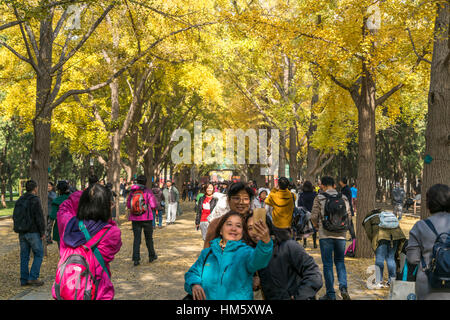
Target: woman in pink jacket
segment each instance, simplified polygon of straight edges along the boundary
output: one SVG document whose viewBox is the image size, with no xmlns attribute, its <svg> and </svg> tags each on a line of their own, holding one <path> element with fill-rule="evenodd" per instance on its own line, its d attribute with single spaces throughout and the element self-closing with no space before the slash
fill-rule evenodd
<svg viewBox="0 0 450 320">
<path fill-rule="evenodd" d="M 147 180 L 145 176 L 141 175 L 137 177 L 137 184 L 133 185 L 127 200 L 127 207 L 130 211 L 128 220 L 132 222 L 132 228 L 134 236 L 132 259 L 135 267 L 140 264 L 140 249 L 142 229 L 143 229 L 150 263 L 157 259 L 157 256 L 154 248 L 153 239 L 153 210 L 156 208 L 158 204 L 152 191 L 146 187 Z M 139 203 L 139 197 L 142 195 L 144 202 L 137 206 L 142 210 L 141 212 L 132 205 Z"/>
<path fill-rule="evenodd" d="M 75 192 L 65 201 L 60 206 L 57 215 L 58 228 L 60 236 L 60 255 L 62 259 L 67 256 L 67 253 L 82 247 L 88 243 L 87 236 L 88 233 L 93 240 L 100 239 L 96 246 L 104 262 L 105 270 L 99 263 L 95 263 L 94 277 L 99 278 L 99 281 L 95 290 L 94 298 L 98 300 L 112 300 L 114 297 L 114 288 L 110 278 L 111 274 L 109 265 L 119 251 L 122 245 L 120 229 L 112 219 L 111 214 L 112 205 L 110 191 L 106 188 L 98 184 L 94 184 L 85 190 Z M 61 298 L 61 289 L 59 281 L 55 281 L 52 291 L 53 296 L 56 300 Z M 57 280 L 60 271 L 58 267 L 57 276 Z M 98 237 L 101 233 L 102 237 Z"/>
</svg>

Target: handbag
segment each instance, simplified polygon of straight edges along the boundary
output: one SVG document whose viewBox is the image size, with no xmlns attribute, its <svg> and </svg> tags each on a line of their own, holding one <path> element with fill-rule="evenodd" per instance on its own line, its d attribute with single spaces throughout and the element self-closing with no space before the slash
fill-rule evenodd
<svg viewBox="0 0 450 320">
<path fill-rule="evenodd" d="M 415 287 L 415 281 L 407 281 L 408 277 L 408 264 L 405 260 L 404 266 L 403 273 L 401 280 L 392 279 L 390 287 L 389 300 L 416 300 Z M 418 266 L 417 266 L 413 273 L 414 277 L 416 273 Z"/>
</svg>

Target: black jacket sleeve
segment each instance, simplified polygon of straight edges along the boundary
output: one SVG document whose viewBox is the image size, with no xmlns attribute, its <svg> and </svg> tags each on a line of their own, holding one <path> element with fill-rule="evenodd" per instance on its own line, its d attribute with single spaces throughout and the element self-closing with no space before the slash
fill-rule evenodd
<svg viewBox="0 0 450 320">
<path fill-rule="evenodd" d="M 39 198 L 40 197 L 35 196 L 31 201 L 31 213 L 33 217 L 35 226 L 38 232 L 40 233 L 41 237 L 45 234 L 45 223 L 41 202 Z"/>
<path fill-rule="evenodd" d="M 299 276 L 300 281 L 297 284 L 294 297 L 297 300 L 304 300 L 314 298 L 316 294 L 321 288 L 323 285 L 322 275 L 317 264 L 315 262 L 313 258 L 308 254 L 306 252 L 302 246 L 297 243 L 291 243 L 288 248 L 292 266 Z"/>
<path fill-rule="evenodd" d="M 195 220 L 195 224 L 198 225 L 200 224 L 200 222 L 202 211 L 202 205 L 205 198 L 205 196 L 202 196 L 199 200 L 197 208 L 196 216 Z"/>
</svg>

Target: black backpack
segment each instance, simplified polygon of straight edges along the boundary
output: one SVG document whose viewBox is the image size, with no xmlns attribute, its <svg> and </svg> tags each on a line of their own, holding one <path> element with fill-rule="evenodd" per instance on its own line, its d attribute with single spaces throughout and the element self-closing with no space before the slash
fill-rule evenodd
<svg viewBox="0 0 450 320">
<path fill-rule="evenodd" d="M 32 217 L 30 210 L 30 202 L 31 198 L 26 198 L 22 197 L 18 199 L 15 205 L 13 213 L 13 221 L 14 225 L 13 228 L 14 232 L 19 233 L 26 233 L 30 231 L 33 225 Z"/>
<path fill-rule="evenodd" d="M 328 231 L 333 232 L 340 232 L 348 230 L 348 225 L 349 225 L 346 205 L 341 193 L 331 195 L 325 192 L 321 194 L 326 197 L 324 208 L 324 216 L 322 222 L 323 228 Z"/>
<path fill-rule="evenodd" d="M 437 237 L 433 246 L 433 248 L 430 265 L 427 266 L 422 255 L 421 260 L 422 266 L 428 278 L 429 284 L 431 288 L 436 289 L 450 289 L 450 233 L 446 232 L 439 234 L 430 220 L 426 219 L 425 222 Z M 443 236 L 446 235 L 446 238 L 444 242 Z"/>
</svg>

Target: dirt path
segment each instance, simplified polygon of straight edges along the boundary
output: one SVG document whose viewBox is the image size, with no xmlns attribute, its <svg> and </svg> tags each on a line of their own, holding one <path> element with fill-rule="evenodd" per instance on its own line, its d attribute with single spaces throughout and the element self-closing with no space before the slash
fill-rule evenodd
<svg viewBox="0 0 450 320">
<path fill-rule="evenodd" d="M 154 233 L 154 245 L 159 259 L 148 264 L 148 255 L 144 239 L 141 244 L 141 264 L 135 268 L 131 259 L 133 238 L 131 227 L 131 222 L 123 221 L 121 226 L 123 246 L 111 264 L 112 277 L 115 290 L 115 299 L 122 300 L 178 300 L 185 296 L 184 287 L 184 274 L 196 260 L 203 246 L 200 232 L 194 229 L 194 218 L 193 203 L 183 202 L 183 215 L 179 217 L 174 225 L 166 226 L 162 229 L 156 229 Z M 12 230 L 12 219 L 0 220 L 0 233 L 3 244 L 0 249 L 0 279 L 2 283 L 0 290 L 0 299 L 45 300 L 51 299 L 51 288 L 59 256 L 56 244 L 48 246 L 48 256 L 44 260 L 41 270 L 41 278 L 46 282 L 42 288 L 24 288 L 19 286 L 19 252 L 18 237 Z M 367 267 L 373 263 L 373 259 L 346 259 L 346 265 L 348 274 L 349 292 L 353 300 L 375 300 L 387 298 L 388 290 L 367 290 L 365 281 L 371 274 L 364 274 Z M 322 266 L 319 249 L 314 249 L 307 247 L 307 252 L 312 255 L 322 271 Z M 338 300 L 340 297 L 337 288 L 337 278 L 335 274 L 335 284 Z M 319 297 L 325 293 L 325 286 L 319 291 Z M 312 245 L 312 241 L 308 239 L 308 246 Z"/>
</svg>

